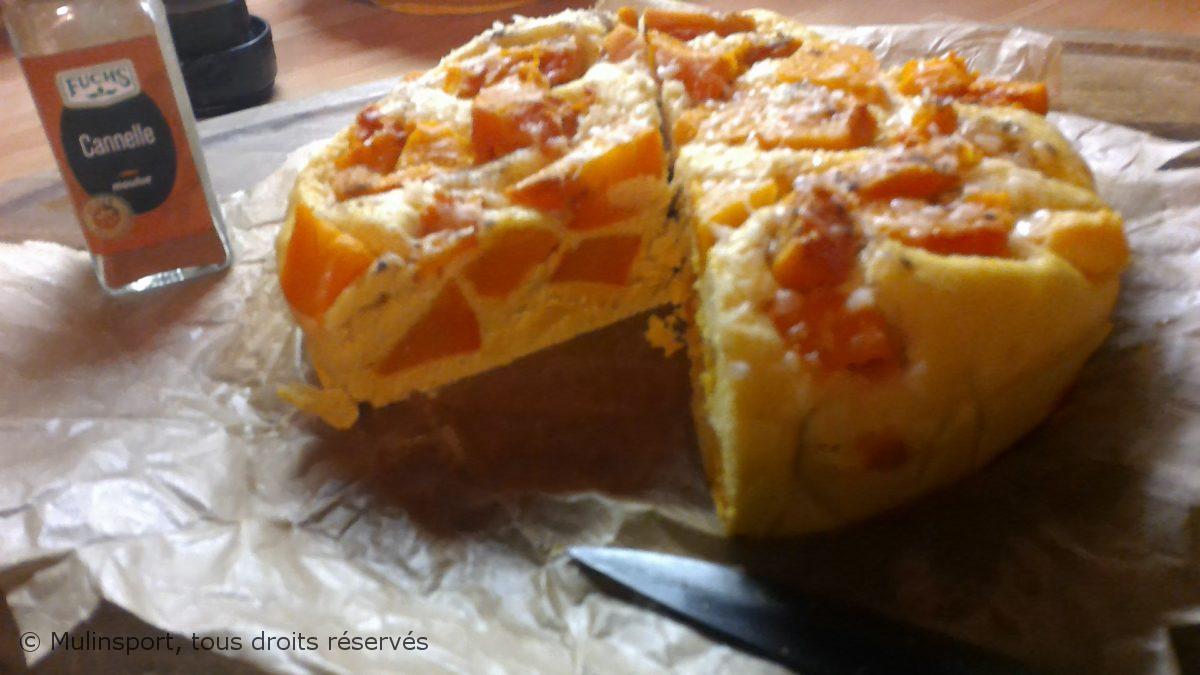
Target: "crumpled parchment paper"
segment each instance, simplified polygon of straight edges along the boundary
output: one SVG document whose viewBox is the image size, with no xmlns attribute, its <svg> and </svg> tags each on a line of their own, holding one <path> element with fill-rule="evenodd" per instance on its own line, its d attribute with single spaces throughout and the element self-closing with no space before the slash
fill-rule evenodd
<svg viewBox="0 0 1200 675">
<path fill-rule="evenodd" d="M 785 542 L 731 542 L 720 536 L 691 438 L 685 361 L 655 353 L 640 336 L 646 317 L 636 318 L 423 398 L 370 413 L 349 433 L 330 432 L 275 399 L 276 385 L 302 376 L 298 338 L 276 287 L 272 244 L 291 179 L 311 147 L 280 160 L 300 145 L 332 133 L 385 84 L 325 96 L 316 104 L 282 106 L 225 118 L 205 127 L 206 148 L 236 243 L 238 261 L 227 275 L 140 298 L 115 300 L 100 294 L 61 189 L 52 178 L 0 185 L 0 508 L 0 576 L 19 631 L 41 635 L 29 662 L 50 656 L 51 635 L 79 626 L 103 601 L 173 635 L 188 659 L 192 635 L 242 639 L 242 650 L 216 650 L 220 657 L 286 672 L 778 672 L 775 666 L 712 642 L 680 624 L 597 592 L 561 555 L 570 544 L 611 544 L 680 552 L 744 565 L 777 581 L 859 602 L 1051 668 L 1098 673 L 1174 672 L 1165 627 L 1200 618 L 1200 169 L 1158 170 L 1193 147 L 1080 117 L 1054 116 L 1095 170 L 1103 194 L 1126 216 L 1134 257 L 1115 316 L 1115 330 L 1058 413 L 994 464 L 957 486 L 886 517 L 844 531 Z M 933 49 L 957 48 L 987 72 L 1054 78 L 1057 48 L 1042 34 L 953 25 L 849 28 L 838 36 L 873 46 L 890 62 Z M 422 637 L 428 648 L 341 648 L 342 637 Z M 287 647 L 253 648 L 255 636 L 287 637 Z"/>
</svg>

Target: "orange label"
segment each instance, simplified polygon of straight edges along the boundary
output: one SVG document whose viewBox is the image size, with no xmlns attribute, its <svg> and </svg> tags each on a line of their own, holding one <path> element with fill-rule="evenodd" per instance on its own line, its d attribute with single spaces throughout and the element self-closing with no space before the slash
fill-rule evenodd
<svg viewBox="0 0 1200 675">
<path fill-rule="evenodd" d="M 214 228 L 159 47 L 153 35 L 96 47 L 52 55 L 25 58 L 22 65 L 46 133 L 91 250 L 96 254 L 109 255 L 158 244 Z"/>
</svg>

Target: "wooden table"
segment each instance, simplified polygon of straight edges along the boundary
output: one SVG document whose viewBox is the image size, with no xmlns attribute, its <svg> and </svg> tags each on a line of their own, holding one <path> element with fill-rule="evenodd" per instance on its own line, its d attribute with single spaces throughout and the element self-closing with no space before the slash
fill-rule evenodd
<svg viewBox="0 0 1200 675">
<path fill-rule="evenodd" d="M 279 66 L 275 100 L 293 99 L 430 66 L 443 53 L 512 12 L 446 17 L 409 16 L 390 12 L 365 3 L 348 0 L 248 0 L 252 11 L 272 24 Z M 1123 0 L 1011 0 L 1002 4 L 989 0 L 958 0 L 949 12 L 938 0 L 862 0 L 847 3 L 819 0 L 712 0 L 703 3 L 726 10 L 758 5 L 794 15 L 809 23 L 897 23 L 930 20 L 963 20 L 1061 29 L 1161 31 L 1200 40 L 1200 0 L 1161 0 L 1134 4 Z M 52 168 L 53 162 L 25 84 L 9 45 L 4 41 L 0 54 L 0 145 L 4 150 L 4 161 L 0 163 L 0 181 Z M 518 10 L 527 15 L 549 14 L 566 7 L 587 7 L 592 0 L 535 0 Z"/>
</svg>

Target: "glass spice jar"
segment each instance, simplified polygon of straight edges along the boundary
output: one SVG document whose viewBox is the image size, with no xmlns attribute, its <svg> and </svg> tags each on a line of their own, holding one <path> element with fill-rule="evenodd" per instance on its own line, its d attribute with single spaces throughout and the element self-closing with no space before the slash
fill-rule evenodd
<svg viewBox="0 0 1200 675">
<path fill-rule="evenodd" d="M 221 213 L 206 171 L 192 113 L 160 0 L 3 0 L 4 19 L 89 248 L 101 287 L 116 295 L 145 291 L 225 269 L 232 259 Z"/>
</svg>

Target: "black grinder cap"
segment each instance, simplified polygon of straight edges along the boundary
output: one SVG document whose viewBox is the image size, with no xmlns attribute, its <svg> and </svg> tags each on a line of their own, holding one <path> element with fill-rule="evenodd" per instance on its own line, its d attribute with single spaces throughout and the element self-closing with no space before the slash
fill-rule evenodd
<svg viewBox="0 0 1200 675">
<path fill-rule="evenodd" d="M 269 25 L 260 18 L 250 14 L 244 0 L 165 0 L 168 21 L 190 99 L 197 117 L 206 117 L 230 112 L 266 102 L 272 94 L 277 68 L 275 52 Z"/>
</svg>

